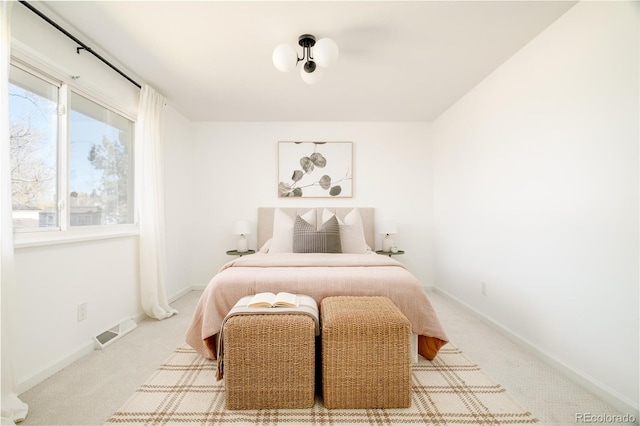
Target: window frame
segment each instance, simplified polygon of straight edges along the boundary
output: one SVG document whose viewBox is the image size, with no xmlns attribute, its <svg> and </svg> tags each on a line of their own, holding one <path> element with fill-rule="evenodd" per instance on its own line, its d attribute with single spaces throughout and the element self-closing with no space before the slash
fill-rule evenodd
<svg viewBox="0 0 640 426">
<path fill-rule="evenodd" d="M 59 73 L 28 59 L 11 55 L 10 65 L 18 68 L 56 86 L 58 90 L 57 168 L 56 179 L 58 223 L 56 227 L 21 228 L 13 230 L 14 247 L 19 248 L 97 240 L 120 237 L 135 236 L 139 234 L 138 217 L 137 211 L 136 186 L 138 182 L 138 168 L 139 160 L 136 154 L 137 150 L 135 137 L 137 122 L 136 117 L 116 105 L 104 96 L 90 91 L 74 82 L 73 78 L 65 78 Z M 69 191 L 70 165 L 69 157 L 70 147 L 70 100 L 72 92 L 85 98 L 112 112 L 121 116 L 133 123 L 132 158 L 133 181 L 131 195 L 132 209 L 131 214 L 133 223 L 121 224 L 79 226 L 70 226 L 70 195 Z"/>
</svg>

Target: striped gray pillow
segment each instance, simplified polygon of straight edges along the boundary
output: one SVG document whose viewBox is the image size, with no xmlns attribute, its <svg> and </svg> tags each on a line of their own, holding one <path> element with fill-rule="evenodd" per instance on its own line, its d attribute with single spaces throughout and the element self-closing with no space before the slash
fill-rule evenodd
<svg viewBox="0 0 640 426">
<path fill-rule="evenodd" d="M 293 234 L 293 253 L 342 253 L 339 228 L 339 223 L 335 215 L 325 222 L 319 231 L 316 231 L 315 227 L 307 222 L 298 215 L 295 220 Z"/>
</svg>

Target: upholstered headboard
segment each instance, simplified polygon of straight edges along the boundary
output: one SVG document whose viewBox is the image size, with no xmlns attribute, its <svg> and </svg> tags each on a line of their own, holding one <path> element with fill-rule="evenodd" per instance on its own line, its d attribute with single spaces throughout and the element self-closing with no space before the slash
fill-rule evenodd
<svg viewBox="0 0 640 426">
<path fill-rule="evenodd" d="M 258 248 L 262 247 L 273 234 L 273 218 L 276 207 L 259 207 L 258 212 L 257 233 L 258 231 L 257 240 Z M 362 220 L 366 243 L 373 249 L 375 246 L 375 232 L 374 209 L 370 207 L 358 207 L 359 212 Z M 302 208 L 288 207 L 277 207 L 293 219 L 297 214 L 302 215 L 312 209 L 316 209 L 316 217 L 318 221 L 321 221 L 324 207 L 306 207 Z M 345 215 L 352 211 L 354 207 L 327 207 L 328 210 L 335 213 L 339 219 L 343 219 Z"/>
</svg>

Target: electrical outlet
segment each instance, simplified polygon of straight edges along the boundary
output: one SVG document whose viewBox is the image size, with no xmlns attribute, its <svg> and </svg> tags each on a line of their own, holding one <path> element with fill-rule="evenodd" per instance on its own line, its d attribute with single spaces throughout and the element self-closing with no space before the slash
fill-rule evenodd
<svg viewBox="0 0 640 426">
<path fill-rule="evenodd" d="M 487 283 L 483 281 L 481 283 L 481 293 L 483 296 L 487 296 Z"/>
<path fill-rule="evenodd" d="M 77 321 L 80 322 L 86 319 L 87 317 L 87 304 L 86 302 L 82 302 L 78 304 L 77 309 Z"/>
</svg>

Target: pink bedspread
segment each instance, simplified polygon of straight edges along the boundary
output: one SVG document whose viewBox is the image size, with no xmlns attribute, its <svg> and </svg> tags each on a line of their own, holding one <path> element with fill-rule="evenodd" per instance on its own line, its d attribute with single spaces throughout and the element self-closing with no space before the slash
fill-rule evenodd
<svg viewBox="0 0 640 426">
<path fill-rule="evenodd" d="M 428 359 L 433 359 L 442 345 L 446 344 L 448 339 L 428 298 L 418 279 L 399 262 L 392 258 L 375 254 L 299 254 L 295 253 L 267 254 L 258 253 L 253 255 L 243 256 L 224 265 L 208 284 L 199 301 L 186 336 L 186 342 L 206 358 L 216 359 L 216 338 L 224 318 L 241 297 L 267 291 L 276 293 L 280 291 L 310 295 L 319 304 L 324 297 L 342 295 L 365 296 L 387 296 L 403 312 L 412 325 L 412 332 L 419 335 L 418 352 Z"/>
</svg>

